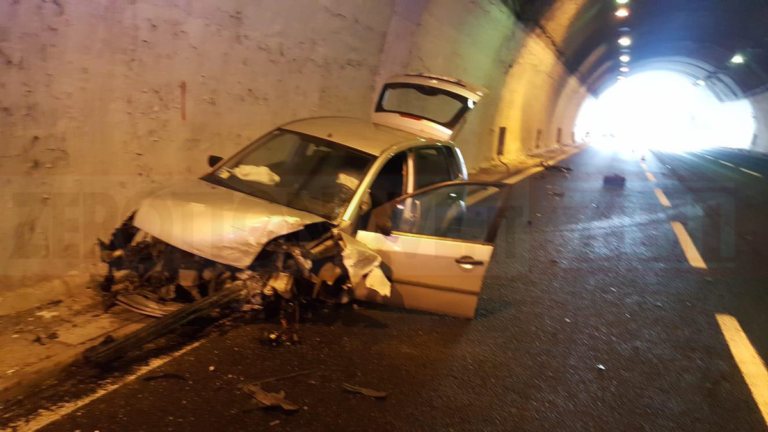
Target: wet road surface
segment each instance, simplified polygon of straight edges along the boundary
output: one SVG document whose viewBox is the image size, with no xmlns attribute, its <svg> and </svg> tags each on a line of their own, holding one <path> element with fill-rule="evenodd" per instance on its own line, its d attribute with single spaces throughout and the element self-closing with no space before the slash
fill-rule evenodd
<svg viewBox="0 0 768 432">
<path fill-rule="evenodd" d="M 768 334 L 766 330 L 768 246 L 768 162 L 729 152 L 711 151 L 683 154 L 623 154 L 587 149 L 561 163 L 574 168 L 570 175 L 545 171 L 514 185 L 514 202 L 497 241 L 497 249 L 484 287 L 476 320 L 471 321 L 365 305 L 317 315 L 314 323 L 302 327 L 302 345 L 269 349 L 258 342 L 262 334 L 275 326 L 258 322 L 220 326 L 198 337 L 176 338 L 187 350 L 139 371 L 126 367 L 101 374 L 76 370 L 70 378 L 7 409 L 0 426 L 35 421 L 45 431 L 274 430 L 512 430 L 763 431 L 768 429 L 761 413 L 760 382 L 743 374 L 744 360 L 737 362 L 729 342 L 747 340 L 753 354 L 768 360 Z M 238 385 L 316 367 L 317 372 L 263 384 L 266 391 L 286 391 L 286 398 L 303 408 L 294 414 L 259 409 Z M 389 392 L 388 399 L 379 400 L 343 392 L 343 382 Z M 603 175 L 615 172 L 628 177 L 625 188 L 603 188 Z M 694 248 L 685 251 L 671 222 L 679 222 Z M 144 380 L 163 373 L 176 374 L 166 379 Z M 46 417 L 35 411 L 43 406 L 52 410 Z M 100 389 L 105 394 L 78 403 Z M 696 254 L 707 269 L 695 268 Z M 725 322 L 738 325 L 722 328 L 718 316 Z"/>
</svg>

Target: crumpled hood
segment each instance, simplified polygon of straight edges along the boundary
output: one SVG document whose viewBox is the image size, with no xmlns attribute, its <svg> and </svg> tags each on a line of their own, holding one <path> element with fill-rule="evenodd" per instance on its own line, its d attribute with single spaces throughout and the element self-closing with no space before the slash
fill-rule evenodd
<svg viewBox="0 0 768 432">
<path fill-rule="evenodd" d="M 277 237 L 299 230 L 309 224 L 327 221 L 319 216 L 273 203 L 199 180 L 192 180 L 160 191 L 143 201 L 134 217 L 134 225 L 153 236 L 180 249 L 211 260 L 240 268 L 246 268 L 251 264 L 266 243 Z"/>
</svg>

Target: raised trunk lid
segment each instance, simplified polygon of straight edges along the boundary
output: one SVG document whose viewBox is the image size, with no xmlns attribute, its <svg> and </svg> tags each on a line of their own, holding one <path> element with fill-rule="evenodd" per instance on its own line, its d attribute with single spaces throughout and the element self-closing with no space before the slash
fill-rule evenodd
<svg viewBox="0 0 768 432">
<path fill-rule="evenodd" d="M 455 79 L 435 75 L 415 74 L 392 77 L 386 82 L 381 92 L 372 118 L 372 122 L 420 135 L 445 141 L 451 141 L 462 127 L 468 115 L 487 91 Z"/>
</svg>

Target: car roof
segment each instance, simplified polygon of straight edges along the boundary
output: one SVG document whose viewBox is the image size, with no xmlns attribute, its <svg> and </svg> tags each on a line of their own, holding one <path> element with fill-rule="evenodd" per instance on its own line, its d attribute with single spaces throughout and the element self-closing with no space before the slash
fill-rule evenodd
<svg viewBox="0 0 768 432">
<path fill-rule="evenodd" d="M 416 144 L 427 143 L 425 139 L 414 134 L 385 126 L 375 124 L 365 120 L 346 117 L 316 117 L 290 122 L 280 127 L 284 129 L 331 140 L 366 153 L 378 156 L 390 147 L 412 141 Z"/>
</svg>

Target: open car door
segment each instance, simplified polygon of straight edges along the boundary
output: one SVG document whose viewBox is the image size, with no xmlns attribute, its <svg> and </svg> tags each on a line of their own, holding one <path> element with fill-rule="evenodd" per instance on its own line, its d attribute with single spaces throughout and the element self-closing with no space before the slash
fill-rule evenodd
<svg viewBox="0 0 768 432">
<path fill-rule="evenodd" d="M 359 299 L 460 317 L 473 318 L 486 271 L 494 250 L 494 244 L 509 194 L 509 185 L 504 183 L 456 181 L 433 185 L 402 197 L 373 210 L 368 227 L 357 232 L 356 238 L 382 257 L 384 271 L 392 282 L 391 297 L 385 298 L 370 292 L 356 293 Z"/>
<path fill-rule="evenodd" d="M 386 82 L 381 92 L 372 118 L 373 122 L 419 135 L 444 141 L 451 141 L 461 129 L 469 113 L 487 91 L 455 79 L 433 75 L 407 75 L 392 77 Z"/>
</svg>

